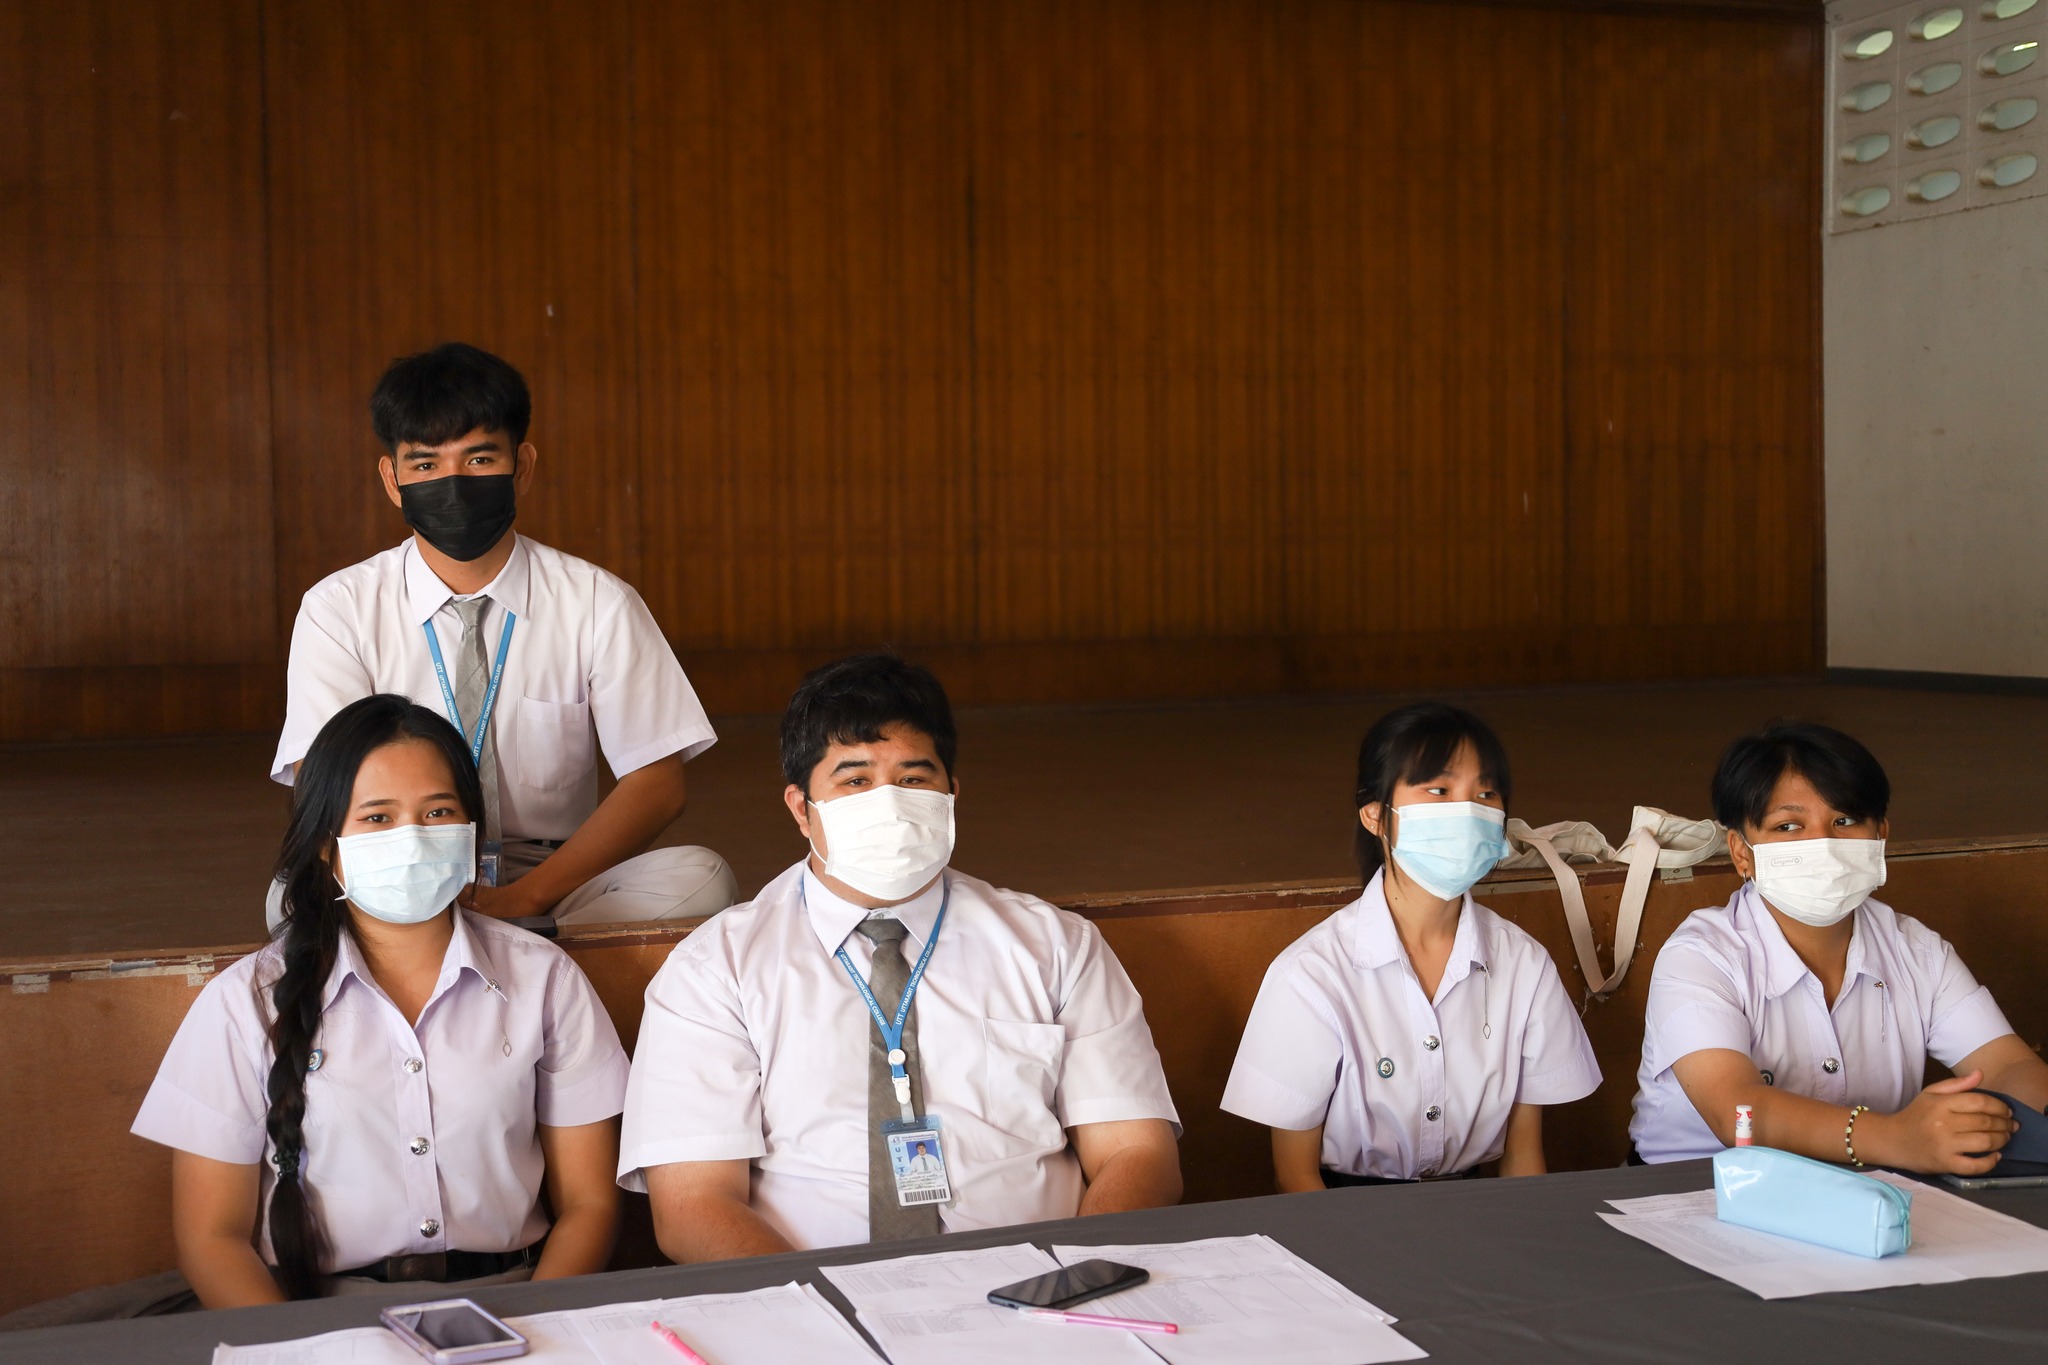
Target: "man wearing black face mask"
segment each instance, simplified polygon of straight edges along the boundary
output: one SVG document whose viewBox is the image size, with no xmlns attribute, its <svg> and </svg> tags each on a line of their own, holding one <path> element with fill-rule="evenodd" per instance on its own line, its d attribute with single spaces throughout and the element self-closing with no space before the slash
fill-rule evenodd
<svg viewBox="0 0 2048 1365">
<path fill-rule="evenodd" d="M 384 490 L 413 532 L 406 542 L 327 578 L 306 594 L 295 626 L 288 672 L 288 714 L 271 775 L 289 783 L 314 733 L 343 706 L 373 692 L 395 692 L 444 711 L 470 741 L 486 794 L 476 836 L 485 867 L 463 903 L 501 919 L 547 915 L 559 922 L 597 923 L 708 914 L 733 902 L 737 888 L 725 862 L 707 849 L 649 847 L 685 808 L 684 763 L 716 741 L 707 717 L 665 638 L 634 589 L 603 569 L 521 536 L 513 529 L 518 506 L 532 485 L 538 452 L 525 440 L 532 407 L 525 382 L 513 366 L 474 347 L 452 343 L 392 363 L 371 399 L 372 425 L 388 453 L 377 463 Z M 619 784 L 598 801 L 599 746 Z"/>
</svg>

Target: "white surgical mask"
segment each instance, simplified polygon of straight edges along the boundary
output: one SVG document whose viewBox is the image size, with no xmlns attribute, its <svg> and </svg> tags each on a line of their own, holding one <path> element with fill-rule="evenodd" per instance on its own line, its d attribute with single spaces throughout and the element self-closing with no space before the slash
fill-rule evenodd
<svg viewBox="0 0 2048 1365">
<path fill-rule="evenodd" d="M 339 875 L 346 900 L 373 917 L 392 924 L 412 924 L 427 921 L 449 906 L 475 875 L 475 825 L 406 825 L 337 839 Z"/>
<path fill-rule="evenodd" d="M 1821 838 L 1751 844 L 1756 889 L 1773 907 L 1801 923 L 1826 928 L 1846 918 L 1886 881 L 1883 840 Z"/>
<path fill-rule="evenodd" d="M 909 897 L 929 883 L 950 861 L 955 835 L 953 795 L 927 789 L 885 785 L 872 790 L 811 805 L 828 849 L 824 860 L 826 874 L 878 900 L 893 901 Z"/>
<path fill-rule="evenodd" d="M 1461 898 L 1507 855 L 1504 810 L 1474 802 L 1427 802 L 1393 807 L 1396 820 L 1393 857 L 1403 873 L 1424 890 L 1444 900 Z"/>
</svg>

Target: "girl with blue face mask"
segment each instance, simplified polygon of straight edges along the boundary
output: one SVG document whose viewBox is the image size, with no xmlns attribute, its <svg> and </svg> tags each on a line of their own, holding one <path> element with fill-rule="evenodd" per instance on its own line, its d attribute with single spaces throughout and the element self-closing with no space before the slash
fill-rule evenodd
<svg viewBox="0 0 2048 1365">
<path fill-rule="evenodd" d="M 611 1023 L 584 975 L 558 947 L 528 932 L 454 906 L 475 875 L 475 815 L 484 808 L 476 770 L 461 737 L 442 716 L 395 695 L 371 695 L 344 708 L 320 730 L 296 776 L 293 813 L 277 867 L 286 916 L 274 941 L 215 976 L 188 1011 L 132 1129 L 173 1149 L 173 1217 L 180 1267 L 206 1308 L 236 1307 L 411 1281 L 484 1283 L 601 1271 L 615 1239 L 617 1129 L 628 1065 Z"/>
<path fill-rule="evenodd" d="M 1418 703 L 1384 715 L 1368 732 L 1359 751 L 1354 844 L 1365 885 L 1361 896 L 1283 951 L 1269 969 L 1247 1026 L 1221 1107 L 1270 1126 L 1277 1187 L 1283 1192 L 1465 1176 L 1496 1160 L 1503 1176 L 1543 1173 L 1540 1107 L 1583 1098 L 1600 1084 L 1593 1051 L 1548 954 L 1532 937 L 1472 900 L 1469 891 L 1506 855 L 1505 824 L 1510 778 L 1506 754 L 1490 727 L 1468 711 L 1438 703 Z"/>
</svg>

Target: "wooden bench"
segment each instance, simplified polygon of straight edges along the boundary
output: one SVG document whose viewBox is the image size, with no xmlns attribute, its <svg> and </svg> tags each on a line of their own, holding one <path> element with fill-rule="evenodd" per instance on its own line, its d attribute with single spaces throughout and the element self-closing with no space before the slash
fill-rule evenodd
<svg viewBox="0 0 2048 1365">
<path fill-rule="evenodd" d="M 209 950 L 122 954 L 85 961 L 0 962 L 0 1219 L 0 1312 L 71 1291 L 168 1269 L 175 1261 L 169 1226 L 168 1152 L 127 1133 L 160 1058 L 192 999 L 214 972 L 253 949 L 244 945 Z M 1241 1031 L 1267 965 L 1281 949 L 1357 893 L 1341 882 L 1081 898 L 1067 904 L 1097 922 L 1140 990 L 1186 1130 L 1181 1150 L 1190 1202 L 1269 1192 L 1269 1165 L 1265 1130 L 1216 1109 Z M 2038 1049 L 2048 1031 L 2048 997 L 2037 985 L 2048 960 L 2048 837 L 1894 846 L 1884 899 L 1947 935 L 1997 997 L 2023 1038 Z M 1709 862 L 1687 880 L 1653 883 L 1632 974 L 1619 991 L 1584 1014 L 1606 1080 L 1594 1096 L 1546 1115 L 1546 1147 L 1552 1169 L 1584 1169 L 1623 1160 L 1649 977 L 1657 948 L 1692 909 L 1724 902 L 1739 883 L 1726 862 Z M 637 1033 L 645 984 L 691 923 L 588 929 L 560 941 L 590 976 L 629 1047 Z M 1584 994 L 1556 889 L 1545 872 L 1504 874 L 1481 886 L 1479 898 L 1546 944 L 1574 996 Z M 1597 937 L 1609 944 L 1624 869 L 1606 866 L 1581 870 Z M 642 1200 L 631 1209 L 616 1264 L 649 1264 L 655 1256 Z"/>
</svg>

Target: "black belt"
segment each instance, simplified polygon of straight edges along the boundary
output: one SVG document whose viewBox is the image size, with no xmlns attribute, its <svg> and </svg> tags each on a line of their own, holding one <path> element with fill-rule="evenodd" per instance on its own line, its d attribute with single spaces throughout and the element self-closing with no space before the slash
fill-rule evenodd
<svg viewBox="0 0 2048 1365">
<path fill-rule="evenodd" d="M 1326 1189 L 1424 1183 L 1435 1183 L 1442 1180 L 1459 1180 L 1477 1177 L 1480 1168 L 1476 1166 L 1465 1171 L 1442 1176 L 1419 1179 L 1393 1178 L 1351 1174 L 1328 1168 L 1320 1168 Z"/>
<path fill-rule="evenodd" d="M 338 1272 L 340 1276 L 363 1278 L 390 1283 L 427 1281 L 449 1283 L 503 1274 L 518 1269 L 537 1265 L 546 1237 L 525 1248 L 501 1253 L 488 1253 L 461 1251 L 393 1256 L 368 1265 Z"/>
</svg>

